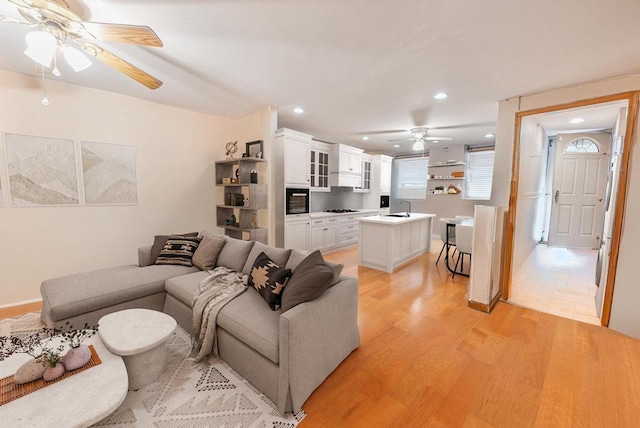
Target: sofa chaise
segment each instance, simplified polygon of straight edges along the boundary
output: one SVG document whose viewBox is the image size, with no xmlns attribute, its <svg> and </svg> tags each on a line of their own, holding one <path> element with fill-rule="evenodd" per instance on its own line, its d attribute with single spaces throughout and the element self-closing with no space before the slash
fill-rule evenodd
<svg viewBox="0 0 640 428">
<path fill-rule="evenodd" d="M 298 305 L 286 311 L 272 310 L 259 293 L 252 286 L 224 306 L 218 314 L 216 333 L 220 358 L 274 402 L 280 411 L 299 411 L 308 397 L 350 353 L 360 345 L 357 317 L 358 282 L 355 278 L 340 276 L 334 279 L 335 283 L 318 298 Z M 40 287 L 43 300 L 42 320 L 48 327 L 60 327 L 69 322 L 72 326 L 93 325 L 105 314 L 129 308 L 145 308 L 164 312 L 175 318 L 181 327 L 191 334 L 193 298 L 202 280 L 208 276 L 207 272 L 192 266 L 151 265 L 151 246 L 138 249 L 138 265 L 122 266 L 70 275 L 44 281 Z M 297 250 L 285 250 L 254 242 L 225 237 L 225 242 L 215 264 L 248 274 L 258 254 L 263 252 L 279 264 L 293 270 L 307 255 Z"/>
</svg>

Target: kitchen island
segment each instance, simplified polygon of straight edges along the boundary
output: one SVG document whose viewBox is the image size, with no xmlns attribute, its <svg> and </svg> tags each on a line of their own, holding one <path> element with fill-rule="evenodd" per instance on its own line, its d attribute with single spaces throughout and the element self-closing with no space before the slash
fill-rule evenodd
<svg viewBox="0 0 640 428">
<path fill-rule="evenodd" d="M 391 273 L 398 267 L 426 252 L 430 251 L 432 223 L 435 214 L 410 213 L 408 217 L 403 214 L 370 216 L 358 219 L 360 223 L 359 234 L 359 265 Z"/>
</svg>

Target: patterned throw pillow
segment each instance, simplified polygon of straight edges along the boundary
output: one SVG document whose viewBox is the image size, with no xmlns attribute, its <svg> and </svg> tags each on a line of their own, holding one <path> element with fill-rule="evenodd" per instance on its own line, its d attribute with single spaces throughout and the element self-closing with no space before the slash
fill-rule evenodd
<svg viewBox="0 0 640 428">
<path fill-rule="evenodd" d="M 151 251 L 150 264 L 154 264 L 157 258 L 164 247 L 169 238 L 180 236 L 193 237 L 199 236 L 197 232 L 191 232 L 189 233 L 185 233 L 166 235 L 156 235 L 154 238 L 154 242 L 152 246 Z"/>
<path fill-rule="evenodd" d="M 172 236 L 167 241 L 155 262 L 156 265 L 173 265 L 192 266 L 192 258 L 202 238 L 198 237 Z"/>
<path fill-rule="evenodd" d="M 248 281 L 250 285 L 256 289 L 274 311 L 280 309 L 281 299 L 281 294 L 291 274 L 291 270 L 280 267 L 276 264 L 262 251 L 256 259 L 251 270 Z"/>
</svg>

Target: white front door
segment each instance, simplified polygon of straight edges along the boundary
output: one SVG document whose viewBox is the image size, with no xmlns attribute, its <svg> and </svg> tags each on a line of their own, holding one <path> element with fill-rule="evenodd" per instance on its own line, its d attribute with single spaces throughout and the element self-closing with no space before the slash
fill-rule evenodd
<svg viewBox="0 0 640 428">
<path fill-rule="evenodd" d="M 609 144 L 604 144 L 594 139 L 574 136 L 571 140 L 564 135 L 566 142 L 558 142 L 554 173 L 554 180 L 549 240 L 549 246 L 599 249 L 603 230 L 604 212 L 604 197 L 607 175 L 607 164 L 609 157 Z"/>
</svg>

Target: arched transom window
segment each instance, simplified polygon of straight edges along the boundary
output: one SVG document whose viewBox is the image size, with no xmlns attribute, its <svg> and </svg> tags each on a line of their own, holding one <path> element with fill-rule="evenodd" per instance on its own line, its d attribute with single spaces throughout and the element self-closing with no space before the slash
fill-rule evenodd
<svg viewBox="0 0 640 428">
<path fill-rule="evenodd" d="M 565 153 L 596 153 L 600 152 L 598 144 L 594 140 L 587 138 L 580 138 L 571 142 L 565 149 Z"/>
</svg>

